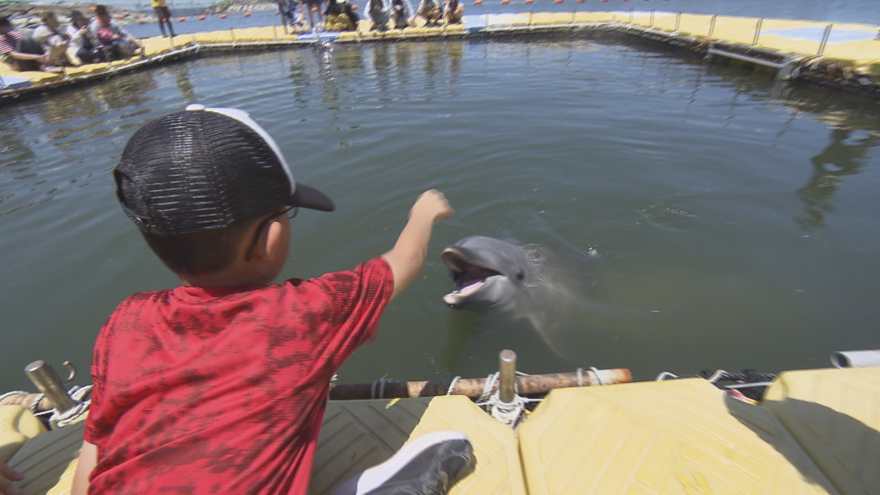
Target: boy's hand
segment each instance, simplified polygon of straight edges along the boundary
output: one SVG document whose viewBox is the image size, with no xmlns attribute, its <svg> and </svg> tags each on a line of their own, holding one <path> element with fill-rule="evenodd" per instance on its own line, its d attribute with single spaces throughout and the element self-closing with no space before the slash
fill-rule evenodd
<svg viewBox="0 0 880 495">
<path fill-rule="evenodd" d="M 409 219 L 393 248 L 383 255 L 392 270 L 394 281 L 392 299 L 410 283 L 421 270 L 425 262 L 433 224 L 451 217 L 454 212 L 444 195 L 438 191 L 432 189 L 425 192 L 418 198 L 409 213 Z"/>
<path fill-rule="evenodd" d="M 0 462 L 0 494 L 9 495 L 24 495 L 24 492 L 14 485 L 13 486 L 12 481 L 21 481 L 24 477 L 19 473 L 10 468 L 4 463 Z"/>
<path fill-rule="evenodd" d="M 453 216 L 454 211 L 447 200 L 444 194 L 434 189 L 423 192 L 416 201 L 410 212 L 410 218 L 423 215 L 431 219 L 432 223 L 445 220 Z"/>
</svg>

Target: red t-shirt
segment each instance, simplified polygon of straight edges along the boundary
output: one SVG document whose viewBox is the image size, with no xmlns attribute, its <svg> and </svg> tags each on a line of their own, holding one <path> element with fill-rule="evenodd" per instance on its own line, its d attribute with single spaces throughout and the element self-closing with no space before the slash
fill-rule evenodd
<svg viewBox="0 0 880 495">
<path fill-rule="evenodd" d="M 90 493 L 219 493 L 304 494 L 308 488 L 316 444 L 333 373 L 360 345 L 374 337 L 379 319 L 393 292 L 393 277 L 388 263 L 378 257 L 350 271 L 333 273 L 309 280 L 291 279 L 283 284 L 260 287 L 203 288 L 187 287 L 133 295 L 120 304 L 101 330 L 94 351 L 92 373 L 94 388 L 84 439 L 98 447 L 97 465 L 90 476 Z"/>
</svg>

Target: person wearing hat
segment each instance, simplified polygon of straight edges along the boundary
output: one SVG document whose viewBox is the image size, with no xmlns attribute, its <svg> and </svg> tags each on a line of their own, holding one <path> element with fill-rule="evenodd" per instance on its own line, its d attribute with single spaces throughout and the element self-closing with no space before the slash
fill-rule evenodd
<svg viewBox="0 0 880 495">
<path fill-rule="evenodd" d="M 105 61 L 104 53 L 97 40 L 91 32 L 89 28 L 89 20 L 79 10 L 72 10 L 70 18 L 70 23 L 67 27 L 66 33 L 70 38 L 70 48 L 81 65 L 101 62 Z"/>
<path fill-rule="evenodd" d="M 118 200 L 151 249 L 181 281 L 177 288 L 134 294 L 119 305 L 102 328 L 94 348 L 92 374 L 94 390 L 72 493 L 306 493 L 331 376 L 360 345 L 373 339 L 385 307 L 423 268 L 434 223 L 454 214 L 443 194 L 429 189 L 417 199 L 393 248 L 353 269 L 306 280 L 292 279 L 273 285 L 287 258 L 290 244 L 290 220 L 300 208 L 329 212 L 336 208 L 326 194 L 296 181 L 286 160 L 271 136 L 244 111 L 191 105 L 184 110 L 148 121 L 132 135 L 112 173 Z"/>
</svg>

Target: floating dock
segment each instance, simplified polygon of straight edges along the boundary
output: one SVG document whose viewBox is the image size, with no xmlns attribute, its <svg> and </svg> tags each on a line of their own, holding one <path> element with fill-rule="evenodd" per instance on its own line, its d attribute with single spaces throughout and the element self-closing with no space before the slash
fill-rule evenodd
<svg viewBox="0 0 880 495">
<path fill-rule="evenodd" d="M 4 64 L 0 64 L 0 103 L 26 97 L 45 94 L 57 89 L 103 79 L 131 71 L 214 52 L 276 49 L 322 43 L 354 43 L 543 34 L 554 34 L 621 41 L 642 40 L 676 49 L 682 49 L 702 56 L 764 66 L 781 79 L 797 80 L 880 99 L 880 40 L 876 39 L 880 25 L 852 24 L 631 10 L 627 12 L 536 12 L 465 15 L 462 24 L 451 24 L 438 27 L 412 27 L 381 32 L 369 30 L 369 21 L 361 21 L 356 32 L 286 33 L 281 26 L 249 28 L 181 35 L 171 38 L 158 37 L 143 39 L 144 56 L 123 61 L 70 67 L 61 74 L 38 72 L 16 72 Z"/>
<path fill-rule="evenodd" d="M 462 431 L 471 438 L 477 460 L 476 470 L 452 489 L 451 495 L 641 494 L 646 495 L 744 494 L 755 495 L 804 494 L 869 495 L 880 489 L 880 367 L 793 371 L 782 373 L 767 389 L 759 404 L 744 402 L 700 378 L 552 390 L 516 430 L 496 421 L 464 396 L 454 396 L 329 402 L 320 433 L 310 489 L 313 495 L 329 494 L 350 477 L 388 458 L 406 443 L 428 433 L 444 430 Z M 41 422 L 22 406 L 0 406 L 0 458 L 27 477 L 18 485 L 30 495 L 61 495 L 69 492 L 82 438 L 83 421 L 47 432 Z"/>
</svg>

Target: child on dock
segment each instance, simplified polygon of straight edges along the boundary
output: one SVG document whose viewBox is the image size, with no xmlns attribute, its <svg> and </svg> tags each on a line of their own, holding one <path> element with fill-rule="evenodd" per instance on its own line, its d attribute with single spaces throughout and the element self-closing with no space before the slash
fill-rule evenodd
<svg viewBox="0 0 880 495">
<path fill-rule="evenodd" d="M 374 338 L 384 308 L 422 269 L 434 223 L 454 214 L 444 195 L 431 189 L 417 199 L 393 249 L 348 271 L 331 273 L 309 280 L 294 279 L 272 285 L 287 260 L 290 241 L 290 220 L 300 207 L 333 212 L 335 204 L 322 192 L 297 182 L 273 138 L 243 111 L 190 105 L 184 110 L 146 122 L 129 140 L 113 173 L 119 202 L 153 251 L 180 279 L 181 287 L 132 295 L 118 306 L 98 335 L 92 363 L 93 396 L 72 493 L 267 493 L 306 494 L 332 375 L 358 347 Z M 460 436 L 438 438 L 418 448 L 438 449 L 445 460 L 433 481 L 449 484 L 466 474 L 468 441 Z"/>
</svg>

